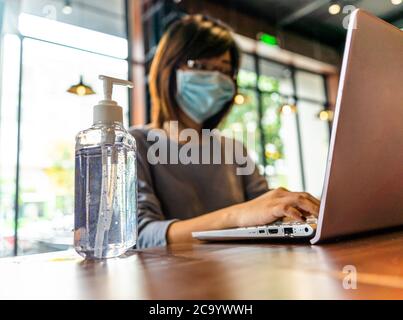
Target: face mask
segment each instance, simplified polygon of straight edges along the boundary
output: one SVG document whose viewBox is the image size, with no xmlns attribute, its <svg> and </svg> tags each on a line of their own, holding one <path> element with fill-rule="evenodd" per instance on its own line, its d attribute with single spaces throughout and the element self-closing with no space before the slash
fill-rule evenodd
<svg viewBox="0 0 403 320">
<path fill-rule="evenodd" d="M 202 123 L 209 118 L 222 110 L 225 104 L 229 102 L 232 99 L 235 92 L 235 86 L 231 78 L 217 71 L 185 70 L 177 70 L 176 76 L 177 86 L 177 90 L 176 99 L 179 106 L 184 113 L 197 123 Z"/>
</svg>

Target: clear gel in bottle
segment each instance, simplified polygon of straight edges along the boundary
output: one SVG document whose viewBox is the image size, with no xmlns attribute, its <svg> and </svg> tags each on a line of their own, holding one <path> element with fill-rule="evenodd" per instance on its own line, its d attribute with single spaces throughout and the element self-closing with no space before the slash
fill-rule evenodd
<svg viewBox="0 0 403 320">
<path fill-rule="evenodd" d="M 137 185 L 136 162 L 136 142 L 132 135 L 126 131 L 122 124 L 122 108 L 111 98 L 113 85 L 118 84 L 133 87 L 129 81 L 103 76 L 98 77 L 104 81 L 104 90 L 105 98 L 94 107 L 94 124 L 89 129 L 79 132 L 76 138 L 75 167 L 75 212 L 74 245 L 76 251 L 85 258 L 100 259 L 120 256 L 135 245 L 137 238 Z"/>
</svg>

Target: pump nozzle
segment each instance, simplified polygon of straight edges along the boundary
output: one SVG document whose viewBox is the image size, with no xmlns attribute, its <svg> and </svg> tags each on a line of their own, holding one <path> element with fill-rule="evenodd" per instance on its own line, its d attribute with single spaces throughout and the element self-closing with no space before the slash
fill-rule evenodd
<svg viewBox="0 0 403 320">
<path fill-rule="evenodd" d="M 103 80 L 104 96 L 104 100 L 112 100 L 112 96 L 113 86 L 115 84 L 122 85 L 131 88 L 133 88 L 133 83 L 127 80 L 120 79 L 107 76 L 103 75 L 99 75 L 99 80 Z"/>
<path fill-rule="evenodd" d="M 102 122 L 103 123 L 109 123 L 118 122 L 122 123 L 123 118 L 122 113 L 122 109 L 117 103 L 117 102 L 112 100 L 113 85 L 122 85 L 133 89 L 133 83 L 127 80 L 120 79 L 107 76 L 103 75 L 99 75 L 99 79 L 103 80 L 104 100 L 99 101 L 98 105 L 94 106 L 94 123 Z"/>
</svg>

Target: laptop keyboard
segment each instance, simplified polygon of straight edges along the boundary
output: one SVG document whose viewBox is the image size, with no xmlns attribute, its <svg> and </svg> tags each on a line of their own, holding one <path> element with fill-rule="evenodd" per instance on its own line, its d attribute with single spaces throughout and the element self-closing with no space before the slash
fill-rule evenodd
<svg viewBox="0 0 403 320">
<path fill-rule="evenodd" d="M 285 221 L 279 220 L 269 224 L 268 225 L 264 225 L 252 227 L 242 227 L 236 229 L 248 229 L 261 228 L 269 226 L 289 225 L 293 225 L 312 224 L 317 224 L 317 218 L 313 216 L 308 216 L 304 222 L 294 221 Z"/>
<path fill-rule="evenodd" d="M 305 219 L 307 220 L 303 222 L 297 221 L 284 221 L 280 220 L 270 224 L 268 225 L 293 225 L 310 224 L 317 224 L 317 218 L 312 216 L 310 216 Z"/>
</svg>

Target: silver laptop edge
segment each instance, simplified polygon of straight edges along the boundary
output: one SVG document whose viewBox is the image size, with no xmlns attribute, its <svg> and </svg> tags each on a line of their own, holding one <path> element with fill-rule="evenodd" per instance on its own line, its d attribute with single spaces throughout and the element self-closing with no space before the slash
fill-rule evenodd
<svg viewBox="0 0 403 320">
<path fill-rule="evenodd" d="M 240 228 L 217 230 L 195 232 L 191 233 L 193 237 L 200 240 L 233 240 L 256 239 L 279 238 L 310 238 L 315 234 L 316 224 L 300 223 L 302 224 L 291 223 L 289 224 L 273 224 L 264 226 Z"/>
</svg>

